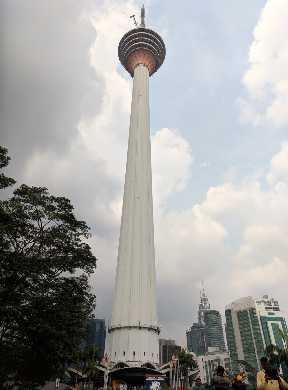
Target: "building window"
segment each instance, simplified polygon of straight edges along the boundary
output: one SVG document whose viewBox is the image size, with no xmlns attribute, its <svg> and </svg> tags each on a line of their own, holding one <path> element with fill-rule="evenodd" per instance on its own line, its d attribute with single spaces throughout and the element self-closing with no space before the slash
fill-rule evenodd
<svg viewBox="0 0 288 390">
<path fill-rule="evenodd" d="M 152 353 L 152 358 L 154 355 L 154 353 Z"/>
<path fill-rule="evenodd" d="M 125 351 L 123 351 L 123 355 L 125 356 Z"/>
<path fill-rule="evenodd" d="M 116 356 L 116 351 L 115 353 L 115 358 Z"/>
<path fill-rule="evenodd" d="M 145 357 L 145 353 L 144 351 L 144 355 Z"/>
<path fill-rule="evenodd" d="M 133 351 L 133 356 L 135 359 L 135 351 Z"/>
</svg>

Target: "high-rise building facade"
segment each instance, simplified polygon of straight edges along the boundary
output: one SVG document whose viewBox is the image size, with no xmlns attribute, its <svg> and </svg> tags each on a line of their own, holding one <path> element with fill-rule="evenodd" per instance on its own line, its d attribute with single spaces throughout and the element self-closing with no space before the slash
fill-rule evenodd
<svg viewBox="0 0 288 390">
<path fill-rule="evenodd" d="M 202 288 L 200 292 L 200 302 L 198 308 L 198 323 L 204 325 L 204 313 L 210 310 L 211 309 L 211 305 L 210 304 L 203 285 L 202 283 Z"/>
<path fill-rule="evenodd" d="M 87 328 L 87 335 L 85 340 L 83 346 L 88 347 L 95 347 L 97 350 L 97 356 L 100 360 L 104 355 L 105 348 L 106 334 L 106 327 L 105 320 L 103 319 L 91 319 L 88 321 Z"/>
<path fill-rule="evenodd" d="M 288 337 L 288 330 L 285 318 L 283 314 L 281 313 L 278 301 L 273 298 L 269 298 L 269 295 L 265 295 L 260 299 L 256 299 L 256 308 L 261 324 L 264 340 L 266 346 L 274 345 L 282 349 L 286 347 L 286 345 L 281 334 Z"/>
<path fill-rule="evenodd" d="M 225 310 L 226 324 L 226 337 L 231 359 L 231 365 L 234 370 L 239 369 L 239 361 L 243 360 L 250 364 L 253 368 L 260 369 L 260 359 L 264 354 L 264 350 L 265 348 L 260 320 L 256 309 L 255 300 L 251 297 L 246 297 L 237 300 L 228 305 Z"/>
<path fill-rule="evenodd" d="M 203 315 L 205 327 L 205 331 L 207 348 L 208 352 L 211 351 L 224 351 L 226 350 L 224 338 L 224 334 L 221 315 L 219 311 L 210 309 L 204 312 Z"/>
<path fill-rule="evenodd" d="M 202 355 L 206 353 L 220 351 L 226 351 L 223 328 L 221 315 L 219 311 L 212 309 L 204 289 L 203 287 L 200 294 L 200 302 L 198 312 L 198 323 L 194 323 L 186 332 L 187 344 L 187 349 L 197 355 Z"/>
<path fill-rule="evenodd" d="M 186 332 L 187 343 L 187 347 L 188 351 L 195 353 L 197 355 L 202 355 L 206 353 L 208 349 L 207 350 L 206 336 L 205 329 L 205 325 L 200 324 L 198 323 L 194 323 Z"/>
<path fill-rule="evenodd" d="M 160 365 L 163 365 L 171 361 L 173 355 L 176 356 L 181 351 L 181 347 L 177 345 L 176 344 L 175 340 L 167 339 L 159 339 L 159 357 Z"/>
<path fill-rule="evenodd" d="M 142 365 L 146 363 L 157 365 L 159 361 L 159 350 L 158 339 L 160 331 L 158 324 L 156 305 L 156 283 L 154 237 L 152 186 L 149 99 L 149 77 L 157 71 L 164 61 L 166 49 L 162 38 L 154 31 L 145 27 L 145 10 L 142 6 L 141 15 L 141 24 L 134 29 L 127 32 L 122 38 L 118 47 L 118 54 L 121 63 L 133 79 L 133 86 L 125 183 L 116 275 L 111 324 L 109 328 L 109 358 L 113 363 L 124 362 L 130 367 Z"/>
</svg>

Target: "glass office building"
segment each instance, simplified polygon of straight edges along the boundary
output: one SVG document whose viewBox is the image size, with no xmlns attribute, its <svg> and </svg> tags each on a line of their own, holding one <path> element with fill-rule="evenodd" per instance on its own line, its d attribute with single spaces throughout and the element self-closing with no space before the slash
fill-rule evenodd
<svg viewBox="0 0 288 390">
<path fill-rule="evenodd" d="M 261 322 L 257 312 L 255 302 L 252 297 L 245 297 L 233 302 L 227 306 L 225 311 L 226 323 L 226 337 L 231 359 L 231 365 L 234 370 L 239 370 L 239 361 L 245 361 L 253 367 L 259 370 L 260 366 L 260 359 L 264 354 L 265 347 L 261 324 Z"/>
<path fill-rule="evenodd" d="M 200 303 L 198 309 L 198 323 L 194 323 L 186 332 L 187 343 L 187 347 L 188 351 L 195 353 L 197 355 L 202 355 L 206 353 L 213 352 L 211 353 L 224 351 L 226 350 L 221 316 L 220 312 L 211 308 L 209 301 L 203 288 L 200 294 Z"/>
</svg>

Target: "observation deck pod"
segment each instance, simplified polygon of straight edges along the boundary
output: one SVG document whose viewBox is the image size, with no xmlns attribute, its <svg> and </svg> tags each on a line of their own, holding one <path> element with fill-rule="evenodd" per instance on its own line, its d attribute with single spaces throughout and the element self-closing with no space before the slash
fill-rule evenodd
<svg viewBox="0 0 288 390">
<path fill-rule="evenodd" d="M 150 76 L 157 71 L 162 64 L 165 58 L 166 52 L 165 44 L 159 34 L 152 30 L 143 27 L 139 27 L 129 31 L 122 37 L 118 47 L 118 53 L 119 59 L 124 68 L 133 76 L 135 67 L 140 64 L 142 64 L 148 67 Z"/>
</svg>

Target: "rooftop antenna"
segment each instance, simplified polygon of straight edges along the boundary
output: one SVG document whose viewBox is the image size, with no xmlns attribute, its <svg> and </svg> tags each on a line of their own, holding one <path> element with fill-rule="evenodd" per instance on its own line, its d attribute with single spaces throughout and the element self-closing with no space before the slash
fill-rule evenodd
<svg viewBox="0 0 288 390">
<path fill-rule="evenodd" d="M 137 23 L 135 16 L 135 14 L 131 15 L 130 18 L 132 18 L 135 26 L 137 27 L 138 26 Z"/>
<path fill-rule="evenodd" d="M 146 28 L 145 27 L 145 9 L 144 5 L 142 5 L 141 10 L 141 20 L 140 27 Z"/>
<path fill-rule="evenodd" d="M 204 282 L 205 281 L 201 280 L 201 287 L 200 296 L 203 296 L 203 292 L 205 296 Z"/>
</svg>

